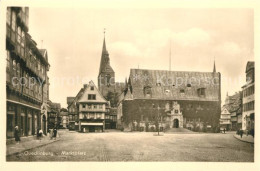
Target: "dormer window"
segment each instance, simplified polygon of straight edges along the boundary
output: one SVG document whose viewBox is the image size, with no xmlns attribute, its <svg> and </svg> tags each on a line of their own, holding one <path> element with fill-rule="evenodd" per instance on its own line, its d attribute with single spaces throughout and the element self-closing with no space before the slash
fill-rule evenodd
<svg viewBox="0 0 260 171">
<path fill-rule="evenodd" d="M 94 90 L 94 86 L 91 86 L 91 90 L 93 91 Z"/>
<path fill-rule="evenodd" d="M 205 97 L 206 93 L 205 95 L 205 88 L 201 88 L 197 89 L 197 90 L 199 98 L 200 97 Z"/>
<path fill-rule="evenodd" d="M 151 97 L 152 96 L 151 87 L 150 86 L 146 86 L 145 88 L 144 86 L 144 96 L 147 97 Z"/>
</svg>

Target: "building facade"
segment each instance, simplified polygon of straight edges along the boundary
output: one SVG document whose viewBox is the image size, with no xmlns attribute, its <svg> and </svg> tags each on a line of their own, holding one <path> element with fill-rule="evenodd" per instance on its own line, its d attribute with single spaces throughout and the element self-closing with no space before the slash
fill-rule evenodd
<svg viewBox="0 0 260 171">
<path fill-rule="evenodd" d="M 63 109 L 65 108 L 61 109 L 60 114 L 61 121 L 60 124 L 60 128 L 68 128 L 69 122 L 69 118 L 67 109 Z"/>
<path fill-rule="evenodd" d="M 223 130 L 224 130 L 224 129 L 228 131 L 229 130 L 231 129 L 231 115 L 227 108 L 225 107 L 223 107 L 221 111 L 220 122 L 220 129 Z"/>
<path fill-rule="evenodd" d="M 14 137 L 14 127 L 19 126 L 20 135 L 23 136 L 35 135 L 38 128 L 41 129 L 45 121 L 43 120 L 45 115 L 41 110 L 45 96 L 44 95 L 44 87 L 46 84 L 47 72 L 50 66 L 48 62 L 47 55 L 42 55 L 41 50 L 37 48 L 37 44 L 28 33 L 29 11 L 29 7 L 7 7 L 6 16 L 6 63 L 7 61 L 6 69 L 6 87 L 7 115 L 6 119 L 7 125 L 7 130 L 6 135 L 8 139 Z"/>
<path fill-rule="evenodd" d="M 56 129 L 60 128 L 61 120 L 60 111 L 61 107 L 60 103 L 54 103 L 49 100 L 48 103 L 48 123 L 47 130 L 52 129 L 56 128 Z"/>
<path fill-rule="evenodd" d="M 153 131 L 157 129 L 163 130 L 171 128 L 194 128 L 203 125 L 209 127 L 213 130 L 218 126 L 221 110 L 221 77 L 220 73 L 216 73 L 215 64 L 213 72 L 185 72 L 157 70 L 131 69 L 127 87 L 121 95 L 118 105 L 118 128 L 126 130 Z"/>
<path fill-rule="evenodd" d="M 104 98 L 95 85 L 93 81 L 90 81 L 88 85 L 84 85 L 84 90 L 82 95 L 79 99 L 78 101 L 79 113 L 79 131 L 84 132 L 103 132 L 105 128 L 105 115 L 107 111 L 106 107 L 108 104 L 107 100 Z"/>
<path fill-rule="evenodd" d="M 246 72 L 246 84 L 242 87 L 243 95 L 243 103 L 242 122 L 242 129 L 245 130 L 249 130 L 254 129 L 254 125 L 255 119 L 254 121 L 255 110 L 254 112 L 255 104 L 255 69 L 254 62 L 249 61 L 247 64 L 245 74 Z"/>
<path fill-rule="evenodd" d="M 79 130 L 79 120 L 78 115 L 79 117 L 79 112 L 78 99 L 82 96 L 84 89 L 85 88 L 81 88 L 77 95 L 74 97 L 67 97 L 68 110 L 69 122 L 69 130 Z"/>
<path fill-rule="evenodd" d="M 236 92 L 235 94 L 230 96 L 227 94 L 225 101 L 225 103 L 223 107 L 225 107 L 228 111 L 230 113 L 231 119 L 230 118 L 231 123 L 230 130 L 236 131 L 237 130 L 241 129 L 242 127 L 241 116 L 242 118 L 242 91 L 238 91 L 240 92 Z"/>
</svg>

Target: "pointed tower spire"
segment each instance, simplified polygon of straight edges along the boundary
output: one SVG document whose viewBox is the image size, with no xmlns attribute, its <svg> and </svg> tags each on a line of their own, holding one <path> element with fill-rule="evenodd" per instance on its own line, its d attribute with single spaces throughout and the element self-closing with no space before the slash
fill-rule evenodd
<svg viewBox="0 0 260 171">
<path fill-rule="evenodd" d="M 104 30 L 104 37 L 103 44 L 102 55 L 106 53 L 107 53 L 106 47 L 105 36 L 105 27 Z"/>
<path fill-rule="evenodd" d="M 215 61 L 215 57 L 214 58 L 214 62 L 213 71 L 215 74 L 216 70 Z"/>
</svg>

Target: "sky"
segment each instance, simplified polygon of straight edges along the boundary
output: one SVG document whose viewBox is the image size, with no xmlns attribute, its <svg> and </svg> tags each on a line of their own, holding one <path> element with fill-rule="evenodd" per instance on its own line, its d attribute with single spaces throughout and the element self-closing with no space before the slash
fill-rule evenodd
<svg viewBox="0 0 260 171">
<path fill-rule="evenodd" d="M 221 90 L 223 102 L 227 93 L 231 95 L 240 90 L 245 83 L 245 70 L 247 61 L 254 61 L 254 13 L 252 9 L 226 8 L 169 8 L 165 9 L 109 8 L 47 8 L 31 7 L 29 17 L 29 32 L 32 37 L 37 43 L 38 48 L 42 48 L 47 49 L 49 58 L 50 68 L 48 75 L 50 79 L 50 101 L 61 103 L 61 107 L 67 107 L 66 101 L 66 97 L 71 96 L 75 96 L 81 88 L 91 80 L 97 83 L 97 79 L 100 62 L 105 29 L 106 46 L 110 56 L 110 63 L 115 72 L 116 77 L 116 81 L 124 82 L 125 78 L 128 77 L 131 68 L 169 70 L 169 57 L 171 53 L 171 70 L 176 71 L 191 71 L 212 72 L 215 58 L 216 70 L 222 74 L 222 85 Z"/>
</svg>

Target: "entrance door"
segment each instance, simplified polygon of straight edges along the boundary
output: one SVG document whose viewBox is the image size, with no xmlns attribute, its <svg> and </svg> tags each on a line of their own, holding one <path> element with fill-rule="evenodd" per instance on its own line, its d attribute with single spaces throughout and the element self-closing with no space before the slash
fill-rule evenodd
<svg viewBox="0 0 260 171">
<path fill-rule="evenodd" d="M 95 126 L 90 126 L 89 128 L 89 132 L 95 132 Z"/>
<path fill-rule="evenodd" d="M 173 124 L 174 129 L 175 128 L 179 128 L 179 120 L 178 119 L 174 119 Z"/>
</svg>

